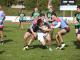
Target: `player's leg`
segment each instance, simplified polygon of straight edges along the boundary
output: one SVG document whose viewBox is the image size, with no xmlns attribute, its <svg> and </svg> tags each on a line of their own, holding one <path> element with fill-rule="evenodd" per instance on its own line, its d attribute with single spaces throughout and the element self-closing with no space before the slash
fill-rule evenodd
<svg viewBox="0 0 80 60">
<path fill-rule="evenodd" d="M 3 33 L 3 28 L 0 28 L 0 41 L 3 45 L 4 41 L 3 38 L 4 38 Z"/>
<path fill-rule="evenodd" d="M 78 27 L 76 25 L 75 27 L 75 31 L 76 37 L 78 32 Z"/>
<path fill-rule="evenodd" d="M 48 42 L 49 51 L 52 51 L 51 44 L 51 37 L 49 33 L 47 33 L 46 38 Z"/>
<path fill-rule="evenodd" d="M 22 21 L 20 19 L 19 24 L 19 29 L 23 29 Z"/>
<path fill-rule="evenodd" d="M 56 34 L 56 36 L 57 48 L 56 49 L 60 48 L 61 44 L 60 43 L 60 39 L 58 34 Z"/>
<path fill-rule="evenodd" d="M 63 38 L 62 34 L 66 34 L 67 33 L 65 29 L 61 29 L 58 33 L 59 39 L 60 37 L 60 42 L 61 46 L 60 49 L 63 49 L 65 46 L 64 42 L 62 36 Z"/>
<path fill-rule="evenodd" d="M 30 45 L 36 38 L 32 33 L 28 41 L 28 46 L 30 46 Z"/>
<path fill-rule="evenodd" d="M 78 30 L 77 35 L 76 39 L 77 37 L 77 47 L 80 48 L 80 30 Z"/>
<path fill-rule="evenodd" d="M 75 29 L 76 35 L 78 33 L 78 29 Z"/>
<path fill-rule="evenodd" d="M 80 34 L 77 34 L 77 41 L 80 42 Z"/>
<path fill-rule="evenodd" d="M 44 33 L 37 33 L 37 37 L 40 42 L 42 46 L 42 48 L 46 48 L 46 42 L 44 38 Z"/>
<path fill-rule="evenodd" d="M 26 32 L 24 36 L 25 45 L 24 46 L 24 50 L 29 48 L 30 44 L 34 41 L 36 37 L 31 33 L 30 32 Z M 36 33 L 35 32 L 35 34 L 36 34 Z"/>
<path fill-rule="evenodd" d="M 21 21 L 19 19 L 19 29 L 21 29 Z"/>
<path fill-rule="evenodd" d="M 21 23 L 21 29 L 23 29 L 23 20 Z"/>
<path fill-rule="evenodd" d="M 29 38 L 31 35 L 31 33 L 27 32 L 24 34 L 24 50 L 29 48 L 28 47 Z"/>
</svg>

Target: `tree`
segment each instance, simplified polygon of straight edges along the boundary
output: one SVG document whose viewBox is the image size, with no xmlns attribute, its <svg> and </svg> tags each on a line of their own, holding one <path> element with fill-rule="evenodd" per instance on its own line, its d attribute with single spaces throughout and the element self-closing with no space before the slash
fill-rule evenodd
<svg viewBox="0 0 80 60">
<path fill-rule="evenodd" d="M 18 0 L 0 0 L 0 4 L 6 6 L 14 4 L 18 3 L 16 1 Z"/>
<path fill-rule="evenodd" d="M 36 7 L 36 0 L 25 0 L 24 3 L 27 9 L 34 9 L 32 8 Z"/>
<path fill-rule="evenodd" d="M 52 5 L 55 10 L 59 10 L 60 2 L 60 0 L 52 0 Z"/>
<path fill-rule="evenodd" d="M 45 9 L 43 10 L 47 9 L 47 0 L 39 0 L 39 9 L 41 10 Z"/>
<path fill-rule="evenodd" d="M 74 0 L 76 1 L 76 5 L 80 5 L 80 0 Z"/>
<path fill-rule="evenodd" d="M 7 1 L 8 0 L 0 0 L 0 5 L 6 5 Z"/>
</svg>

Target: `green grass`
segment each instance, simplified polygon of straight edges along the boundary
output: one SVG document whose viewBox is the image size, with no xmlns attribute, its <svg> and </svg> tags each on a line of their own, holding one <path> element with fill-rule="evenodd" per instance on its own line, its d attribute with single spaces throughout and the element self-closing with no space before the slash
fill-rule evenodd
<svg viewBox="0 0 80 60">
<path fill-rule="evenodd" d="M 52 47 L 53 51 L 51 52 L 47 49 L 42 49 L 36 46 L 40 43 L 38 42 L 40 41 L 36 40 L 30 45 L 34 45 L 36 47 L 34 48 L 29 50 L 23 51 L 22 49 L 24 45 L 24 43 L 23 36 L 26 31 L 27 27 L 28 29 L 29 24 L 24 24 L 24 30 L 19 30 L 18 28 L 18 24 L 14 23 L 5 23 L 4 34 L 8 36 L 5 38 L 5 44 L 4 45 L 0 45 L 0 60 L 80 60 L 80 49 L 76 49 L 76 45 L 74 43 L 76 40 L 75 39 L 74 26 L 70 26 L 71 28 L 71 32 L 64 36 L 63 39 L 64 37 L 64 42 L 69 46 L 64 49 L 66 50 L 57 50 L 56 47 L 56 43 L 54 40 L 52 43 Z"/>
</svg>

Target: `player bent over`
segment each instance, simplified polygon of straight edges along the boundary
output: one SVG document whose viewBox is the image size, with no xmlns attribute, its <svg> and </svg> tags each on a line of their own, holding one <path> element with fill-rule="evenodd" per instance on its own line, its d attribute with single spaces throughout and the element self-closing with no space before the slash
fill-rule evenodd
<svg viewBox="0 0 80 60">
<path fill-rule="evenodd" d="M 37 22 L 38 20 L 38 16 L 36 20 L 36 17 L 35 19 L 32 23 L 32 24 L 25 34 L 24 33 L 24 38 L 25 44 L 23 49 L 26 50 L 24 49 L 28 49 L 28 48 L 31 43 L 36 37 L 36 33 L 39 28 L 38 26 L 39 22 Z"/>
<path fill-rule="evenodd" d="M 27 49 L 28 49 L 28 48 L 31 43 L 36 37 L 36 35 L 37 25 L 32 25 L 27 31 L 24 35 L 24 39 L 25 43 L 24 50 Z"/>
<path fill-rule="evenodd" d="M 52 19 L 57 22 L 59 22 L 57 23 L 59 24 L 52 28 L 59 28 L 59 30 L 56 35 L 56 41 L 58 46 L 57 47 L 57 48 L 62 49 L 66 46 L 65 45 L 62 37 L 64 36 L 62 35 L 64 35 L 70 31 L 70 27 L 68 26 L 67 22 L 61 19 L 54 15 L 53 14 Z"/>
</svg>

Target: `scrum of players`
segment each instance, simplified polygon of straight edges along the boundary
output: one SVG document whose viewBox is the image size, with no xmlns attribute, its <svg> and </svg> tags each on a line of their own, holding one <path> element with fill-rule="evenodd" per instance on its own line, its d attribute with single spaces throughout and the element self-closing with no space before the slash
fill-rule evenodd
<svg viewBox="0 0 80 60">
<path fill-rule="evenodd" d="M 33 19 L 31 26 L 29 27 L 24 35 L 24 43 L 25 41 L 23 50 L 29 49 L 31 43 L 36 40 L 36 37 L 40 42 L 40 44 L 42 48 L 48 48 L 50 52 L 51 50 L 52 52 L 51 44 L 52 46 L 52 37 L 53 37 L 52 33 L 54 33 L 54 29 L 58 28 L 58 31 L 56 35 L 55 34 L 55 38 L 57 45 L 56 49 L 61 49 L 61 50 L 65 48 L 66 44 L 64 43 L 63 36 L 69 32 L 70 32 L 70 28 L 68 22 L 62 18 L 57 17 L 57 16 L 52 7 L 53 6 L 49 6 L 48 8 L 48 12 L 46 13 L 39 12 L 38 8 L 35 8 L 32 14 L 31 19 Z M 80 6 L 78 6 L 77 9 L 77 13 L 75 15 L 73 22 L 75 25 L 75 29 L 77 44 L 79 44 L 80 46 Z M 0 31 L 1 41 L 3 44 L 3 28 L 4 26 L 3 27 L 3 22 L 5 18 L 5 16 L 4 12 L 1 8 L 1 5 L 0 8 Z M 22 14 L 21 13 L 21 18 L 19 19 L 23 19 L 22 16 L 24 16 L 24 14 Z M 24 21 L 20 20 L 20 25 L 21 23 L 22 22 Z"/>
<path fill-rule="evenodd" d="M 48 11 L 45 15 L 45 13 L 40 13 L 38 10 L 38 8 L 35 8 L 33 13 L 32 14 L 33 21 L 32 24 L 25 34 L 24 36 L 24 40 L 25 42 L 23 50 L 29 49 L 29 47 L 32 41 L 34 41 L 37 37 L 37 40 L 39 40 L 42 47 L 43 48 L 48 48 L 50 52 L 51 50 L 52 52 L 52 47 L 51 49 L 53 34 L 51 33 L 54 33 L 54 29 L 58 28 L 58 31 L 56 35 L 55 34 L 55 38 L 57 45 L 56 49 L 60 49 L 61 50 L 65 48 L 66 44 L 64 43 L 63 36 L 68 33 L 70 32 L 70 28 L 69 23 L 67 20 L 65 20 L 62 18 L 57 17 L 57 16 L 52 7 L 53 6 L 48 6 Z M 77 13 L 75 14 L 73 22 L 72 22 L 75 26 L 76 41 L 77 46 L 80 46 L 80 6 L 77 6 Z"/>
<path fill-rule="evenodd" d="M 57 17 L 56 13 L 53 11 L 52 7 L 50 7 L 48 12 L 46 13 L 48 14 L 42 13 L 41 14 L 38 10 L 38 8 L 35 8 L 33 13 L 32 14 L 32 18 L 33 20 L 31 25 L 27 30 L 27 31 L 24 35 L 24 40 L 25 42 L 23 50 L 29 49 L 30 45 L 34 40 L 35 42 L 36 37 L 38 41 L 39 39 L 41 47 L 44 48 L 48 48 L 50 52 L 51 50 L 52 52 L 51 44 L 52 46 L 52 40 L 51 36 L 54 36 L 51 34 L 54 30 L 54 29 L 58 28 L 59 29 L 55 37 L 56 42 L 57 44 L 57 48 L 55 49 L 62 49 L 60 50 L 64 49 L 64 48 L 66 45 L 63 40 L 62 36 L 66 34 L 70 31 L 70 28 L 67 22 L 68 21 L 66 21 L 61 18 Z"/>
</svg>

